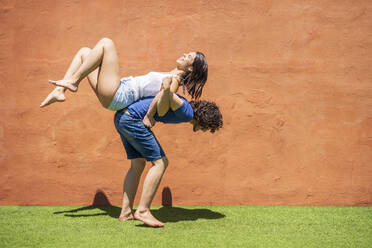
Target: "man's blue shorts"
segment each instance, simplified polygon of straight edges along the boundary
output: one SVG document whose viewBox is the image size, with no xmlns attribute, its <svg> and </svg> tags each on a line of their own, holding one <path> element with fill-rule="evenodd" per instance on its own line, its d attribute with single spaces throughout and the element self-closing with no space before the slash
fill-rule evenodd
<svg viewBox="0 0 372 248">
<path fill-rule="evenodd" d="M 152 161 L 157 160 L 165 156 L 164 152 L 158 141 L 151 130 L 142 124 L 142 119 L 134 118 L 129 114 L 122 111 L 117 111 L 114 117 L 115 126 L 117 130 L 121 137 L 122 142 L 126 151 L 128 159 L 144 158 L 148 161 Z"/>
</svg>

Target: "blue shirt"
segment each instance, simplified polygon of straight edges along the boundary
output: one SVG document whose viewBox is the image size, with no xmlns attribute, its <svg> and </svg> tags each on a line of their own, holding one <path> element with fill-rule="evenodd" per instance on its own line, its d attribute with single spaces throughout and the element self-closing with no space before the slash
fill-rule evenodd
<svg viewBox="0 0 372 248">
<path fill-rule="evenodd" d="M 188 122 L 192 120 L 194 116 L 193 108 L 189 102 L 183 97 L 179 96 L 183 101 L 182 105 L 174 111 L 170 109 L 165 115 L 161 117 L 156 114 L 154 118 L 156 121 L 166 123 L 175 123 Z M 155 97 L 146 97 L 138 100 L 127 107 L 128 112 L 129 111 L 130 115 L 134 117 L 134 118 L 143 119 L 147 112 L 154 98 Z"/>
</svg>

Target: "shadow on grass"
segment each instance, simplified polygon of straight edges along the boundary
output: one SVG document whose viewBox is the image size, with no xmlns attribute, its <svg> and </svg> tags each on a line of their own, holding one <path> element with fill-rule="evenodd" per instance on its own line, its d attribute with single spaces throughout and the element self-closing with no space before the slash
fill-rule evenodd
<svg viewBox="0 0 372 248">
<path fill-rule="evenodd" d="M 64 212 L 64 216 L 71 217 L 91 217 L 95 216 L 108 215 L 113 218 L 118 218 L 120 214 L 121 209 L 119 207 L 113 206 L 112 205 L 107 197 L 103 191 L 99 190 L 98 189 L 93 200 L 92 204 L 89 206 L 81 207 L 76 209 L 63 211 L 59 211 L 52 213 L 55 214 L 63 214 Z M 84 214 L 68 214 L 71 213 L 76 213 L 87 210 L 93 210 L 95 209 L 99 209 L 103 211 L 105 213 Z"/>
<path fill-rule="evenodd" d="M 225 215 L 205 208 L 199 209 L 189 209 L 178 207 L 161 207 L 160 209 L 156 209 L 150 210 L 154 217 L 163 222 L 193 221 L 200 219 L 217 219 L 224 218 Z M 69 217 L 77 218 L 78 217 L 91 217 L 98 216 L 107 215 L 113 218 L 118 218 L 120 214 L 121 208 L 114 206 L 94 206 L 90 205 L 92 206 L 88 206 L 70 210 L 54 212 L 54 214 L 64 214 L 64 216 Z M 86 214 L 71 214 L 76 213 L 86 210 L 93 210 L 95 209 L 99 209 L 103 211 L 102 213 Z"/>
<path fill-rule="evenodd" d="M 166 206 L 165 208 L 164 206 L 159 209 L 155 209 L 151 210 L 153 216 L 163 222 L 193 221 L 200 219 L 217 219 L 224 218 L 226 215 L 207 209 L 203 208 L 199 209 L 189 209 L 178 207 Z M 121 211 L 121 207 L 112 206 L 105 194 L 101 191 L 97 191 L 94 199 L 92 205 L 64 211 L 57 211 L 52 214 L 63 214 L 67 217 L 77 218 L 82 217 L 91 217 L 98 216 L 107 215 L 113 218 L 118 218 Z M 85 214 L 74 214 L 87 210 L 94 210 L 99 208 L 103 213 Z M 136 225 L 139 226 L 146 226 L 144 225 Z"/>
<path fill-rule="evenodd" d="M 190 221 L 195 221 L 199 219 L 218 219 L 223 218 L 226 216 L 222 214 L 208 209 L 187 209 L 179 207 L 161 207 L 160 209 L 152 210 L 151 211 L 151 212 L 154 216 L 156 218 L 163 222 L 167 222 Z"/>
</svg>

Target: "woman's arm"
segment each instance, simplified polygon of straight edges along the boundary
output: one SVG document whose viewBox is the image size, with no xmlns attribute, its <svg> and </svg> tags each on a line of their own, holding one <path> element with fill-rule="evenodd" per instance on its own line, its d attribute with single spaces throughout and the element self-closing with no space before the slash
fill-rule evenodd
<svg viewBox="0 0 372 248">
<path fill-rule="evenodd" d="M 167 86 L 165 83 L 164 87 L 166 87 L 158 94 L 159 98 L 156 105 L 156 109 L 159 116 L 164 116 L 170 109 L 173 111 L 177 110 L 183 104 L 183 100 L 176 94 L 170 91 L 169 83 Z"/>
<path fill-rule="evenodd" d="M 155 121 L 154 117 L 158 107 L 158 103 L 161 96 L 161 90 L 155 97 L 152 102 L 150 106 L 148 111 L 143 120 L 143 122 L 146 126 L 150 128 L 154 126 L 156 121 Z M 178 91 L 180 79 L 176 77 L 165 77 L 163 80 L 162 85 L 162 89 L 164 89 L 166 85 L 170 92 L 174 93 Z M 169 107 L 168 108 L 164 114 L 168 111 Z"/>
</svg>

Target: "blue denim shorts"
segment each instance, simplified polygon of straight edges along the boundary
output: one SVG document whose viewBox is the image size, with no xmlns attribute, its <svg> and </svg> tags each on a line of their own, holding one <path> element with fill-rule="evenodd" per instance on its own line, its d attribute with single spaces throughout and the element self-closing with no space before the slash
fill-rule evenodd
<svg viewBox="0 0 372 248">
<path fill-rule="evenodd" d="M 152 131 L 143 124 L 141 119 L 134 118 L 129 114 L 122 111 L 117 111 L 114 117 L 115 126 L 117 130 L 121 137 L 122 142 L 126 151 L 128 160 L 129 159 L 144 158 L 148 161 L 154 161 L 159 159 L 165 156 L 164 152 L 158 141 L 154 135 Z"/>
<path fill-rule="evenodd" d="M 108 109 L 115 111 L 122 109 L 123 109 L 131 104 L 135 101 L 134 91 L 131 85 L 131 81 L 134 77 L 125 77 L 120 80 L 120 84 L 110 105 Z"/>
</svg>

